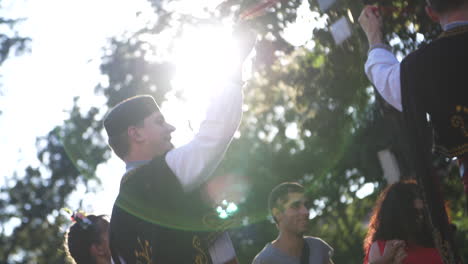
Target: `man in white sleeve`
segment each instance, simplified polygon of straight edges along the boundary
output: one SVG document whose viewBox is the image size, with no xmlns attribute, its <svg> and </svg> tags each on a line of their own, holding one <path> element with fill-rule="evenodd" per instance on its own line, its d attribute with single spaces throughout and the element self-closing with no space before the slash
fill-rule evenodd
<svg viewBox="0 0 468 264">
<path fill-rule="evenodd" d="M 468 0 L 427 0 L 426 11 L 430 18 L 440 24 L 444 31 L 438 39 L 405 57 L 401 63 L 396 58 L 388 46 L 383 43 L 381 18 L 375 7 L 367 6 L 363 9 L 359 21 L 368 38 L 370 48 L 367 61 L 365 65 L 365 72 L 378 91 L 386 101 L 400 111 L 404 110 L 406 102 L 408 108 L 412 108 L 416 103 L 424 115 L 421 119 L 426 119 L 425 113 L 429 113 L 433 130 L 433 147 L 435 151 L 451 158 L 459 158 L 460 170 L 465 186 L 465 192 L 468 192 L 468 173 L 465 169 L 468 165 L 468 90 L 467 86 L 468 52 Z"/>
<path fill-rule="evenodd" d="M 105 117 L 104 125 L 109 138 L 109 144 L 115 153 L 126 163 L 127 171 L 121 181 L 119 194 L 114 204 L 110 226 L 110 247 L 114 262 L 130 264 L 141 263 L 237 263 L 235 251 L 228 234 L 212 225 L 212 208 L 204 200 L 199 187 L 217 167 L 227 149 L 240 122 L 242 113 L 241 62 L 233 79 L 223 87 L 219 87 L 208 109 L 206 116 L 193 140 L 183 146 L 176 148 L 171 144 L 171 133 L 176 129 L 166 122 L 153 97 L 146 95 L 132 97 L 116 105 Z M 252 33 L 242 42 L 241 55 L 243 61 L 256 41 Z"/>
<path fill-rule="evenodd" d="M 465 192 L 468 196 L 468 170 L 464 170 L 468 165 L 468 73 L 468 0 L 427 0 L 425 9 L 428 16 L 442 27 L 443 31 L 439 38 L 409 54 L 400 63 L 391 51 L 389 46 L 383 44 L 382 21 L 377 7 L 366 6 L 359 17 L 359 21 L 368 39 L 370 48 L 365 66 L 365 72 L 378 91 L 387 102 L 403 113 L 412 159 L 415 169 L 417 178 L 424 191 L 433 226 L 441 232 L 443 241 L 453 245 L 452 233 L 449 228 L 448 220 L 440 193 L 440 184 L 432 169 L 432 151 L 442 154 L 450 158 L 457 158 L 464 185 Z M 440 253 L 450 261 L 453 261 L 454 254 L 439 245 Z M 431 119 L 428 123 L 427 115 Z"/>
</svg>

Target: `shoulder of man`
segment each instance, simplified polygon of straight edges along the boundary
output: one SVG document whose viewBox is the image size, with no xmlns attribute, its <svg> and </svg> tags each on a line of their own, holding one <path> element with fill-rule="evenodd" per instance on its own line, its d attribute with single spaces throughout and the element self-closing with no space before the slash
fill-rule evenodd
<svg viewBox="0 0 468 264">
<path fill-rule="evenodd" d="M 132 203 L 138 201 L 143 204 L 156 202 L 162 206 L 168 201 L 177 202 L 175 201 L 182 202 L 185 198 L 182 187 L 176 177 L 172 172 L 165 161 L 164 157 L 158 157 L 145 164 L 131 170 L 124 175 L 121 181 L 118 200 L 126 199 L 130 201 L 130 197 L 134 200 Z"/>
<path fill-rule="evenodd" d="M 139 166 L 125 173 L 121 181 L 121 185 L 129 180 L 146 179 L 148 176 L 150 180 L 155 179 L 154 174 L 161 174 L 173 176 L 171 171 L 168 166 L 165 160 L 165 155 L 161 156 L 157 156 L 147 163 Z"/>
<path fill-rule="evenodd" d="M 304 238 L 308 244 L 310 248 L 319 248 L 324 251 L 327 251 L 330 256 L 332 255 L 334 249 L 326 242 L 320 238 L 316 237 L 308 236 Z"/>
<path fill-rule="evenodd" d="M 254 258 L 252 262 L 252 264 L 262 264 L 271 263 L 268 261 L 272 258 L 274 258 L 274 251 L 273 253 L 271 243 L 269 243 L 265 245 L 265 246 Z"/>
<path fill-rule="evenodd" d="M 436 39 L 429 43 L 425 43 L 421 44 L 418 48 L 403 58 L 402 63 L 412 62 L 418 60 L 422 57 L 426 60 L 423 61 L 430 59 L 428 57 L 436 56 L 440 54 L 440 52 L 436 52 L 436 51 L 445 49 L 444 48 L 444 40 L 442 39 Z"/>
</svg>

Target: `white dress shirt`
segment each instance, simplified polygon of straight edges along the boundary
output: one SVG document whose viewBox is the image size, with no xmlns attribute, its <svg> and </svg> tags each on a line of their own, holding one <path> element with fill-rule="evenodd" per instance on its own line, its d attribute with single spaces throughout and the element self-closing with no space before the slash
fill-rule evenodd
<svg viewBox="0 0 468 264">
<path fill-rule="evenodd" d="M 401 87 L 400 78 L 400 63 L 392 52 L 383 48 L 374 48 L 369 52 L 367 60 L 365 64 L 365 72 L 370 81 L 372 82 L 377 90 L 386 101 L 387 102 L 398 110 L 402 111 Z M 457 21 L 445 25 L 444 30 L 446 31 L 464 25 L 468 25 L 468 21 Z"/>
<path fill-rule="evenodd" d="M 384 99 L 387 102 L 398 110 L 402 111 L 401 89 L 400 78 L 400 63 L 393 53 L 383 48 L 376 48 L 369 51 L 368 58 L 365 64 L 365 72 L 370 81 L 372 82 L 377 90 Z"/>
<path fill-rule="evenodd" d="M 242 105 L 243 97 L 241 84 L 230 83 L 223 87 L 215 90 L 216 95 L 212 96 L 210 104 L 207 110 L 206 116 L 193 140 L 183 146 L 170 150 L 166 156 L 166 162 L 173 172 L 178 178 L 185 191 L 190 191 L 198 187 L 209 177 L 219 164 L 223 157 L 240 123 L 242 112 Z"/>
</svg>

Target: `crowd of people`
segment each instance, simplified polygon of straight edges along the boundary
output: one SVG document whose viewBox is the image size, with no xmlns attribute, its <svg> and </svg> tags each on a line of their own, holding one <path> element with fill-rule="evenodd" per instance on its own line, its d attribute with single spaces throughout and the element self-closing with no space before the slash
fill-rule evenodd
<svg viewBox="0 0 468 264">
<path fill-rule="evenodd" d="M 66 237 L 67 252 L 78 263 L 214 263 L 239 263 L 233 244 L 227 231 L 207 220 L 211 209 L 203 199 L 201 187 L 221 161 L 241 121 L 242 108 L 241 64 L 255 44 L 255 36 L 247 32 L 243 37 L 240 59 L 237 69 L 225 86 L 219 88 L 194 139 L 185 145 L 174 148 L 171 142 L 171 133 L 176 129 L 167 123 L 153 97 L 142 95 L 126 99 L 111 109 L 105 118 L 104 125 L 112 150 L 127 164 L 120 183 L 120 191 L 114 204 L 110 222 L 103 216 L 74 215 L 75 222 L 70 228 Z M 426 149 L 424 137 L 420 138 L 421 127 L 428 128 L 426 114 L 430 115 L 434 135 L 433 146 L 436 151 L 459 161 L 460 173 L 468 193 L 468 173 L 465 169 L 468 164 L 468 143 L 467 134 L 454 119 L 466 120 L 468 105 L 468 89 L 463 89 L 468 52 L 468 0 L 426 0 L 426 13 L 444 29 L 440 38 L 410 54 L 400 63 L 383 40 L 381 15 L 374 6 L 366 6 L 358 19 L 368 39 L 370 48 L 365 66 L 365 72 L 378 91 L 387 102 L 403 113 L 409 124 L 408 133 L 417 148 Z M 420 174 L 416 181 L 403 181 L 389 185 L 381 194 L 371 215 L 362 253 L 364 263 L 412 263 L 439 264 L 445 261 L 433 237 L 433 228 L 424 188 L 430 186 Z M 278 230 L 278 237 L 266 245 L 253 260 L 253 264 L 270 263 L 332 263 L 334 248 L 318 237 L 307 236 L 309 217 L 309 202 L 303 186 L 292 181 L 280 184 L 272 190 L 268 199 L 269 210 Z M 425 167 L 427 161 L 414 159 Z"/>
<path fill-rule="evenodd" d="M 390 264 L 394 263 L 413 264 L 440 264 L 444 263 L 432 239 L 429 223 L 423 212 L 423 202 L 419 194 L 417 183 L 413 180 L 408 180 L 395 183 L 390 185 L 381 193 L 370 218 L 369 227 L 363 246 L 365 255 L 363 264 Z M 271 192 L 268 198 L 268 208 L 278 230 L 278 235 L 275 240 L 266 244 L 253 260 L 253 264 L 320 263 L 332 264 L 333 249 L 328 243 L 317 237 L 307 236 L 309 217 L 309 202 L 306 196 L 304 187 L 297 182 L 284 182 L 275 187 Z M 109 239 L 109 222 L 104 216 L 82 215 L 74 218 L 75 222 L 70 228 L 66 237 L 66 247 L 68 255 L 78 264 L 87 263 L 105 264 L 112 263 L 130 263 L 120 255 L 113 254 L 119 258 L 116 262 L 112 261 Z M 135 253 L 135 259 L 131 259 L 132 263 L 156 263 L 150 254 L 145 258 L 138 259 L 139 255 Z M 209 261 L 200 263 L 236 263 L 235 254 L 233 259 L 219 262 Z M 170 249 L 181 242 L 174 242 L 169 245 L 167 254 L 173 254 L 175 249 Z M 184 262 L 174 262 L 169 258 L 166 263 L 186 263 Z M 135 250 L 135 246 L 128 244 L 129 247 Z M 197 263 L 195 258 L 190 263 Z"/>
</svg>

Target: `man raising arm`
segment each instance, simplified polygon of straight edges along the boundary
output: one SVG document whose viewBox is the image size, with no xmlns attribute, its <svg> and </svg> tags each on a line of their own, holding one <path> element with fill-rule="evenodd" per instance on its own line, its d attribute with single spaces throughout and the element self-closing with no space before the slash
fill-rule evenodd
<svg viewBox="0 0 468 264">
<path fill-rule="evenodd" d="M 388 46 L 383 44 L 381 19 L 377 7 L 366 6 L 359 17 L 359 21 L 368 39 L 370 47 L 367 61 L 365 65 L 365 72 L 378 91 L 386 101 L 403 113 L 410 152 L 417 179 L 425 195 L 428 212 L 431 217 L 435 241 L 442 241 L 436 245 L 446 262 L 454 262 L 457 257 L 443 199 L 440 194 L 440 186 L 438 178 L 434 175 L 432 165 L 433 161 L 432 150 L 447 157 L 458 159 L 460 174 L 463 178 L 465 193 L 468 198 L 468 173 L 465 169 L 468 165 L 468 132 L 466 122 L 468 122 L 468 90 L 466 86 L 468 76 L 466 72 L 468 65 L 468 10 L 468 0 L 426 0 L 426 13 L 433 21 L 438 22 L 444 31 L 439 38 L 409 54 L 399 63 Z M 430 118 L 430 124 L 427 119 L 427 113 Z"/>
<path fill-rule="evenodd" d="M 377 8 L 372 6 L 366 6 L 359 17 L 359 21 L 368 39 L 370 48 L 365 66 L 365 71 L 369 79 L 386 101 L 400 111 L 404 110 L 405 97 L 408 107 L 412 107 L 414 102 L 421 106 L 421 111 L 430 115 L 434 136 L 434 150 L 450 158 L 456 157 L 459 161 L 461 174 L 465 185 L 465 192 L 468 193 L 468 174 L 465 169 L 468 165 L 468 125 L 464 125 L 468 120 L 468 95 L 466 70 L 468 66 L 468 16 L 468 0 L 427 0 L 426 12 L 431 19 L 439 24 L 444 31 L 438 39 L 406 56 L 400 64 L 388 46 L 383 43 L 381 18 Z"/>
<path fill-rule="evenodd" d="M 176 129 L 166 122 L 154 99 L 147 94 L 130 98 L 116 105 L 105 117 L 104 125 L 109 138 L 109 144 L 117 155 L 126 163 L 127 170 L 121 181 L 119 194 L 114 204 L 110 226 L 110 246 L 114 262 L 127 264 L 140 263 L 238 263 L 230 238 L 227 233 L 218 232 L 207 220 L 212 208 L 204 202 L 198 187 L 210 176 L 223 157 L 240 122 L 242 110 L 242 97 L 240 73 L 241 63 L 253 47 L 255 40 L 254 35 L 250 34 L 245 38 L 238 70 L 230 82 L 217 90 L 199 131 L 190 143 L 175 149 L 171 142 L 171 133 Z"/>
</svg>

